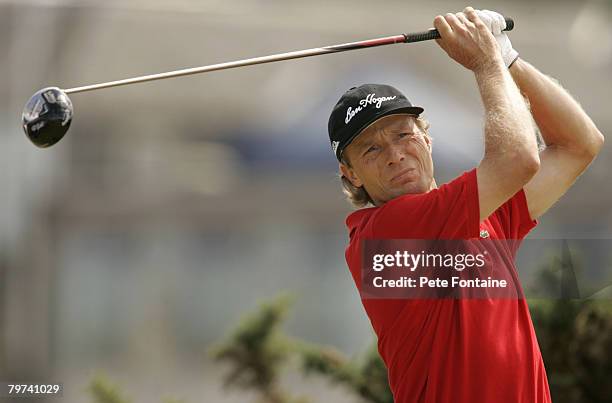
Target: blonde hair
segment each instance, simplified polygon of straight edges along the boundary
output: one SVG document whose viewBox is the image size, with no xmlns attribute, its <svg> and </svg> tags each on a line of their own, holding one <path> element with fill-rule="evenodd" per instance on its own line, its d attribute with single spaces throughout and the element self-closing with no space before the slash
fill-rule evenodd
<svg viewBox="0 0 612 403">
<path fill-rule="evenodd" d="M 361 208 L 370 204 L 374 206 L 375 204 L 371 197 L 363 186 L 357 187 L 352 184 L 348 178 L 346 178 L 340 171 L 339 176 L 343 190 L 342 190 L 346 197 L 347 201 L 357 208 Z M 431 139 L 428 132 L 430 124 L 427 120 L 419 116 L 416 119 L 416 125 L 427 137 Z M 340 162 L 346 166 L 351 167 L 350 161 L 343 154 Z"/>
</svg>

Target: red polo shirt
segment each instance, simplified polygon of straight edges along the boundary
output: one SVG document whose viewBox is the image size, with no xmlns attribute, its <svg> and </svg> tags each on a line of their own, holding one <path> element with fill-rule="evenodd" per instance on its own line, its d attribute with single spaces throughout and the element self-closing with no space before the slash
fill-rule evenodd
<svg viewBox="0 0 612 403">
<path fill-rule="evenodd" d="M 388 369 L 390 386 L 396 403 L 462 403 L 540 403 L 551 401 L 546 373 L 527 305 L 526 299 L 362 299 L 362 303 L 378 337 L 378 350 Z M 476 168 L 448 183 L 427 193 L 414 195 L 408 194 L 389 201 L 382 206 L 362 209 L 350 214 L 346 220 L 351 242 L 346 250 L 347 263 L 357 287 L 361 288 L 361 244 L 363 239 L 478 239 L 481 230 L 486 230 L 491 239 L 522 239 L 538 223 L 530 218 L 524 193 L 520 191 L 499 208 L 487 219 L 480 223 Z"/>
</svg>

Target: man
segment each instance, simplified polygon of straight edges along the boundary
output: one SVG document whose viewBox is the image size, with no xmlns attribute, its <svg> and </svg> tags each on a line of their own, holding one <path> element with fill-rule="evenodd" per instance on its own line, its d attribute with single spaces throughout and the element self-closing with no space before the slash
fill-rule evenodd
<svg viewBox="0 0 612 403">
<path fill-rule="evenodd" d="M 333 109 L 329 123 L 330 140 L 339 164 L 345 191 L 356 206 L 374 205 L 350 214 L 347 219 L 350 238 L 345 257 L 357 286 L 361 290 L 361 244 L 366 239 L 522 239 L 536 224 L 535 220 L 556 202 L 595 158 L 603 144 L 603 136 L 575 100 L 554 81 L 520 58 L 504 32 L 505 22 L 499 14 L 487 10 L 477 11 L 469 7 L 461 13 L 438 16 L 433 21 L 442 38 L 436 41 L 452 59 L 473 72 L 483 101 L 485 113 L 484 137 L 485 147 L 484 157 L 478 167 L 439 187 L 435 181 L 431 155 L 432 143 L 427 133 L 428 124 L 419 116 L 424 109 L 412 105 L 400 92 L 390 86 L 364 85 L 347 91 Z M 378 349 L 388 368 L 390 385 L 396 402 L 526 402 L 551 402 L 544 366 L 525 299 L 361 299 L 378 338 Z M 539 152 L 531 115 L 539 128 L 547 148 Z"/>
</svg>

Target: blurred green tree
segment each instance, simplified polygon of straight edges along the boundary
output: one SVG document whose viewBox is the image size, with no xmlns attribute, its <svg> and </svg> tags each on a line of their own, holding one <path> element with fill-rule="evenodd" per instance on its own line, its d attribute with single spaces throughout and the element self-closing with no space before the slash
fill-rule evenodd
<svg viewBox="0 0 612 403">
<path fill-rule="evenodd" d="M 94 402 L 99 403 L 131 403 L 131 400 L 123 396 L 118 386 L 114 384 L 103 374 L 98 374 L 91 380 L 88 388 L 93 398 Z"/>
<path fill-rule="evenodd" d="M 249 314 L 244 318 L 226 341 L 210 350 L 214 360 L 230 362 L 231 368 L 224 378 L 225 387 L 233 387 L 245 390 L 256 390 L 260 396 L 259 403 L 282 403 L 307 402 L 307 399 L 292 396 L 280 386 L 279 374 L 283 366 L 289 361 L 292 350 L 292 342 L 280 329 L 280 325 L 285 318 L 292 301 L 291 297 L 286 293 L 268 302 L 261 304 L 259 310 Z"/>
<path fill-rule="evenodd" d="M 553 401 L 557 403 L 589 403 L 612 402 L 612 383 L 608 381 L 612 376 L 612 301 L 608 299 L 582 299 L 577 280 L 584 271 L 579 251 L 570 249 L 568 243 L 564 240 L 560 256 L 551 258 L 548 263 L 539 268 L 537 278 L 528 294 L 541 291 L 550 298 L 546 299 L 534 299 L 529 301 L 531 315 L 546 368 Z"/>
<path fill-rule="evenodd" d="M 284 294 L 269 301 L 262 303 L 257 311 L 249 314 L 243 319 L 226 341 L 210 350 L 215 360 L 229 362 L 230 369 L 224 378 L 225 386 L 257 391 L 260 396 L 259 403 L 284 403 L 309 401 L 307 397 L 293 397 L 280 386 L 279 374 L 282 367 L 294 360 L 301 362 L 300 368 L 305 375 L 319 374 L 326 377 L 334 383 L 341 384 L 368 402 L 379 403 L 392 403 L 393 399 L 388 384 L 386 368 L 375 347 L 371 348 L 362 356 L 352 360 L 332 347 L 314 345 L 288 336 L 280 331 L 280 325 L 285 318 L 293 300 L 289 295 Z"/>
<path fill-rule="evenodd" d="M 95 403 L 132 403 L 132 400 L 124 396 L 119 387 L 108 379 L 109 378 L 105 375 L 101 373 L 94 376 L 90 381 L 88 389 Z M 164 403 L 187 403 L 183 400 L 172 398 L 166 398 L 161 401 Z"/>
</svg>

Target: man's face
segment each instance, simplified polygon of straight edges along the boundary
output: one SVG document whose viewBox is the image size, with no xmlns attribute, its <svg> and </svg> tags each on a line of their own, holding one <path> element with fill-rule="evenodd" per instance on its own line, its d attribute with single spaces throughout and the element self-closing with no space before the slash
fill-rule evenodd
<svg viewBox="0 0 612 403">
<path fill-rule="evenodd" d="M 399 196 L 409 193 L 413 194 L 424 193 L 436 186 L 433 180 L 433 164 L 431 154 L 431 141 L 416 124 L 416 117 L 405 114 L 386 116 L 376 121 L 365 129 L 344 151 L 344 157 L 350 165 L 340 164 L 341 173 L 356 187 L 364 186 L 368 193 L 377 205 L 384 203 Z"/>
</svg>

